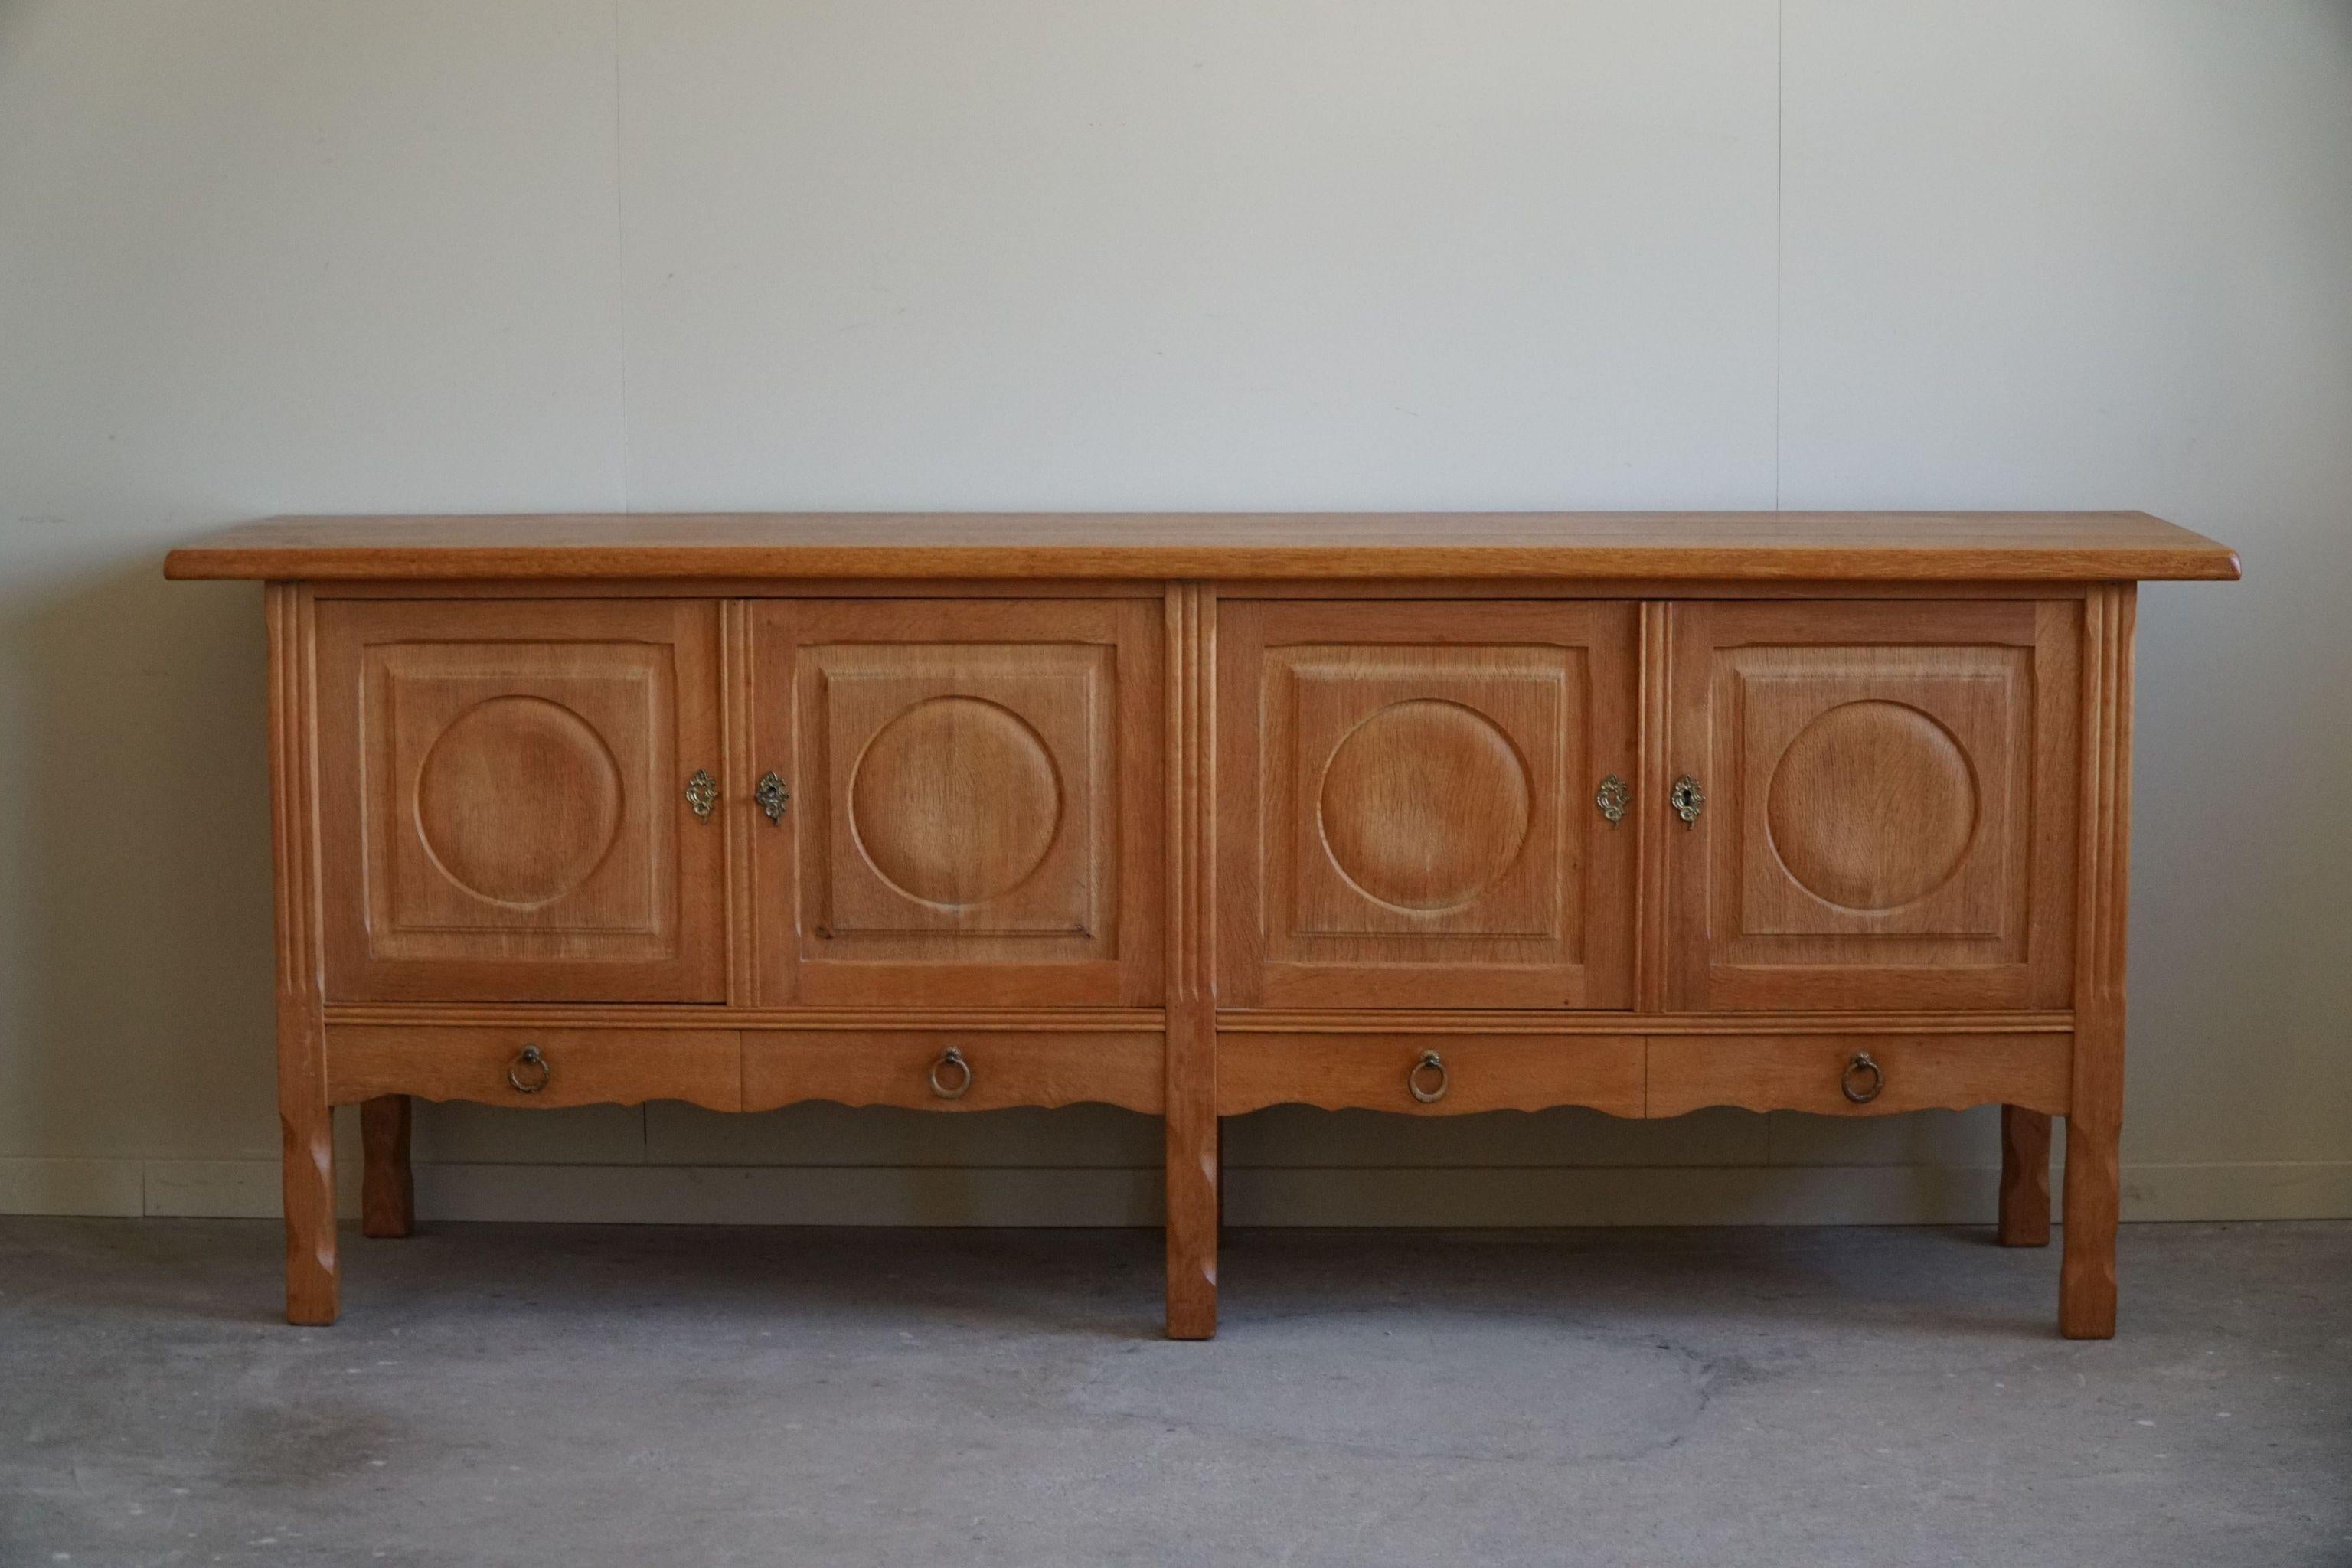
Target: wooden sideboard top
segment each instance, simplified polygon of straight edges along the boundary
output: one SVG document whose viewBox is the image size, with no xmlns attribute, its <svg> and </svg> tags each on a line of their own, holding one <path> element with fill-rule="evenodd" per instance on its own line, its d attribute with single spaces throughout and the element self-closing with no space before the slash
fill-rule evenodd
<svg viewBox="0 0 2352 1568">
<path fill-rule="evenodd" d="M 169 578 L 307 580 L 910 578 L 1414 578 L 1843 581 L 2100 581 L 2238 578 L 2239 559 L 2229 547 L 2144 512 L 1917 512 L 1060 513 L 775 513 L 281 517 L 233 527 L 169 554 Z"/>
</svg>

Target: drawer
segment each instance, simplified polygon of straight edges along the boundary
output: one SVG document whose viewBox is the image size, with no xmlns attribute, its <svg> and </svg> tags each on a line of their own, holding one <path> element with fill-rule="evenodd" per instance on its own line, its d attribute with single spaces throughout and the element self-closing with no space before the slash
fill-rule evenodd
<svg viewBox="0 0 2352 1568">
<path fill-rule="evenodd" d="M 536 1108 L 678 1099 L 722 1111 L 743 1106 L 740 1037 L 735 1030 L 665 1028 L 621 1029 L 331 1026 L 326 1032 L 327 1081 L 331 1103 L 348 1103 L 392 1093 Z"/>
<path fill-rule="evenodd" d="M 1673 1116 L 1712 1106 L 1864 1115 L 2006 1102 L 2053 1114 L 2066 1114 L 2070 1100 L 2072 1034 L 2046 1032 L 1919 1036 L 1656 1037 L 1649 1042 L 1648 1115 Z"/>
<path fill-rule="evenodd" d="M 1164 1039 L 1159 1030 L 1118 1032 L 956 1029 L 897 1031 L 840 1030 L 746 1031 L 743 1036 L 743 1110 L 764 1110 L 801 1100 L 824 1100 L 853 1105 L 879 1104 L 922 1110 L 970 1110 L 1098 1101 L 1158 1115 L 1164 1103 Z"/>
<path fill-rule="evenodd" d="M 1220 1115 L 1239 1114 L 1283 1102 L 1442 1115 L 1580 1104 L 1630 1118 L 1643 1114 L 1643 1047 L 1639 1037 L 1611 1036 L 1512 1036 L 1424 1033 L 1390 1035 L 1247 1032 L 1221 1035 L 1217 1049 L 1217 1110 Z"/>
</svg>

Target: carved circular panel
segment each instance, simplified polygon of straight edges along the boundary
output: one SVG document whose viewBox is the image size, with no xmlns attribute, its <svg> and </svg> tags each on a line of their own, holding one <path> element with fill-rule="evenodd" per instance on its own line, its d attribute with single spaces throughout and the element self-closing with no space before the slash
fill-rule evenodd
<svg viewBox="0 0 2352 1568">
<path fill-rule="evenodd" d="M 951 906 L 982 903 L 1014 889 L 1039 868 L 1052 847 L 1061 817 L 1062 792 L 1049 750 L 1034 731 L 1018 716 L 992 702 L 961 696 L 928 699 L 897 716 L 873 737 L 857 763 L 849 794 L 850 824 L 870 866 L 898 889 L 922 901 Z"/>
<path fill-rule="evenodd" d="M 1526 768 L 1509 740 L 1492 721 L 1459 703 L 1416 699 L 1391 705 L 1370 716 L 1341 742 L 1325 772 L 1319 805 L 1322 837 L 1337 868 L 1364 893 L 1394 908 L 1426 912 L 1457 908 L 1475 899 L 1510 868 L 1526 839 L 1530 823 L 1531 787 Z"/>
<path fill-rule="evenodd" d="M 544 904 L 577 888 L 603 861 L 617 837 L 623 815 L 623 781 L 615 761 L 594 729 L 572 710 L 544 699 L 517 696 L 490 699 L 460 714 L 435 741 L 419 771 L 415 801 L 416 829 L 431 857 L 454 883 L 484 900 L 520 906 Z"/>
<path fill-rule="evenodd" d="M 1829 903 L 1853 910 L 1880 911 L 1912 902 L 1941 887 L 1959 868 L 1974 837 L 1979 801 L 1972 772 L 1962 748 L 1938 721 L 1917 709 L 1888 700 L 1848 701 L 1818 716 L 1788 745 L 1772 775 L 1767 801 L 1769 831 L 1780 861 L 1799 885 Z"/>
</svg>

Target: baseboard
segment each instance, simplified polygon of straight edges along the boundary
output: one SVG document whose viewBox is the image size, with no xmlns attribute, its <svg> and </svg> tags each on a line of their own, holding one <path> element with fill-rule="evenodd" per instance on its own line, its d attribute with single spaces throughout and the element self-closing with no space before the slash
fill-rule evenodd
<svg viewBox="0 0 2352 1568">
<path fill-rule="evenodd" d="M 1234 1225 L 1473 1226 L 1990 1224 L 1997 1214 L 1998 1166 L 1862 1165 L 1766 1167 L 1265 1169 L 1231 1173 L 1226 1197 L 1225 1220 Z M 2352 1162 L 2126 1165 L 2122 1217 L 2139 1222 L 2352 1219 Z M 2053 1178 L 2053 1215 L 2063 1208 L 2063 1191 Z"/>
<path fill-rule="evenodd" d="M 1990 1166 L 1836 1166 L 1293 1169 L 1230 1169 L 1225 1218 L 1235 1226 L 1444 1226 L 1988 1223 L 1993 1215 L 1997 1173 Z M 425 1219 L 664 1224 L 1114 1226 L 1158 1224 L 1160 1184 L 1157 1170 L 1119 1168 L 683 1166 L 474 1163 L 417 1166 L 418 1211 Z M 0 1214 L 276 1217 L 279 1203 L 279 1166 L 270 1160 L 0 1159 Z M 2126 1165 L 2123 1215 L 2138 1221 L 2352 1219 L 2352 1162 Z M 344 1214 L 356 1215 L 356 1162 L 344 1160 L 339 1172 Z"/>
<path fill-rule="evenodd" d="M 143 1215 L 153 1217 L 278 1217 L 281 1213 L 281 1171 L 277 1162 L 214 1160 L 151 1160 L 142 1163 Z M 345 1217 L 355 1217 L 359 1211 L 359 1161 L 348 1156 L 338 1160 L 336 1168 L 339 1210 Z"/>
<path fill-rule="evenodd" d="M 2123 1166 L 2122 1214 L 2126 1220 L 2352 1219 L 2352 1162 L 2133 1164 Z"/>
<path fill-rule="evenodd" d="M 1103 1168 L 538 1166 L 522 1171 L 511 1166 L 474 1164 L 416 1169 L 418 1214 L 457 1221 L 562 1221 L 758 1225 L 1120 1226 L 1158 1225 L 1160 1219 L 1160 1177 L 1158 1170 Z"/>
<path fill-rule="evenodd" d="M 66 1215 L 135 1215 L 144 1213 L 142 1161 L 132 1160 L 53 1158 L 0 1158 L 0 1213 Z"/>
</svg>

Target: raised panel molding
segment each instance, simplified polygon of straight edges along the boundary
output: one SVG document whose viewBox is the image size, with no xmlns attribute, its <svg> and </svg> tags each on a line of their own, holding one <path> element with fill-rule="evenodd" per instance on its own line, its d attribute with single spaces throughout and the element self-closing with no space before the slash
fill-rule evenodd
<svg viewBox="0 0 2352 1568">
<path fill-rule="evenodd" d="M 950 1004 L 984 995 L 1024 1002 L 1150 1003 L 1159 997 L 1156 819 L 1160 799 L 1159 658 L 1148 605 L 1135 602 L 818 602 L 757 604 L 751 609 L 751 752 L 739 773 L 747 793 L 767 771 L 789 780 L 793 802 L 781 822 L 753 820 L 752 926 L 761 1001 Z"/>
<path fill-rule="evenodd" d="M 1230 830 L 1224 851 L 1220 997 L 1231 1005 L 1624 1006 L 1631 1002 L 1632 880 L 1637 830 L 1605 820 L 1592 800 L 1602 777 L 1634 773 L 1635 609 L 1625 604 L 1257 602 L 1220 605 L 1220 817 Z"/>
<path fill-rule="evenodd" d="M 1696 822 L 1661 824 L 1667 930 L 1665 1005 L 1678 1009 L 1946 1006 L 1965 1009 L 2065 1006 L 2071 998 L 2080 607 L 2043 600 L 1811 604 L 1684 603 L 1671 608 L 1665 774 L 1698 780 L 1706 797 Z"/>
<path fill-rule="evenodd" d="M 1771 846 L 1780 868 L 1820 907 L 1890 926 L 1889 915 L 1920 902 L 1949 884 L 1966 862 L 2000 864 L 1999 843 L 2007 838 L 2012 776 L 2005 746 L 1998 755 L 1967 747 L 1927 709 L 1883 698 L 1853 698 L 1822 710 L 1781 752 L 1749 798 L 1750 810 L 1764 816 L 1761 838 Z M 1803 904 L 1769 910 L 1752 889 L 1744 923 L 1759 933 L 1790 934 L 1803 925 Z M 1999 935 L 1998 901 L 1991 921 L 1963 920 L 1953 934 Z M 1981 805 L 1988 794 L 1997 804 L 1989 816 Z M 1985 837 L 1995 842 L 1985 854 L 1976 854 Z M 1979 791 L 1979 776 L 1989 776 L 1992 787 Z"/>
<path fill-rule="evenodd" d="M 646 646 L 599 648 L 599 669 L 576 670 L 577 655 L 562 644 L 398 644 L 368 647 L 362 671 L 362 748 L 367 759 L 365 880 L 371 958 L 463 956 L 487 935 L 545 939 L 550 950 L 593 932 L 640 938 L 654 953 L 674 953 L 676 869 L 663 812 L 675 758 L 675 670 L 667 648 Z"/>
<path fill-rule="evenodd" d="M 1559 866 L 1564 777 L 1584 771 L 1571 753 L 1570 702 L 1581 709 L 1587 683 L 1580 649 L 1353 649 L 1311 647 L 1268 653 L 1263 711 L 1275 721 L 1268 744 L 1288 731 L 1290 766 L 1272 777 L 1289 848 L 1289 879 L 1268 887 L 1266 923 L 1273 962 L 1307 956 L 1316 937 L 1454 936 L 1568 942 Z"/>
<path fill-rule="evenodd" d="M 724 831 L 691 814 L 682 793 L 689 773 L 722 769 L 715 605 L 622 601 L 437 604 L 330 602 L 319 608 L 322 826 L 326 841 L 328 994 L 339 999 L 462 998 L 723 1000 Z"/>
<path fill-rule="evenodd" d="M 2026 650 L 2011 648 L 1738 647 L 1717 656 L 1719 803 L 1738 812 L 1738 832 L 1720 835 L 1717 887 L 1729 963 L 1835 961 L 1839 946 L 1805 938 L 1864 937 L 1879 955 L 1906 937 L 1990 944 L 1980 956 L 2015 962 L 2022 948 L 2030 775 L 2031 671 Z M 1930 960 L 1949 950 L 1933 940 L 1919 951 Z"/>
<path fill-rule="evenodd" d="M 820 942 L 940 932 L 971 936 L 1115 937 L 1117 867 L 1105 841 L 1117 817 L 1100 800 L 1113 766 L 1110 714 L 1103 700 L 1113 683 L 1108 649 L 914 647 L 820 647 L 804 649 L 803 679 L 816 683 L 822 755 L 812 755 L 821 790 L 803 797 L 811 813 L 808 907 Z"/>
</svg>

